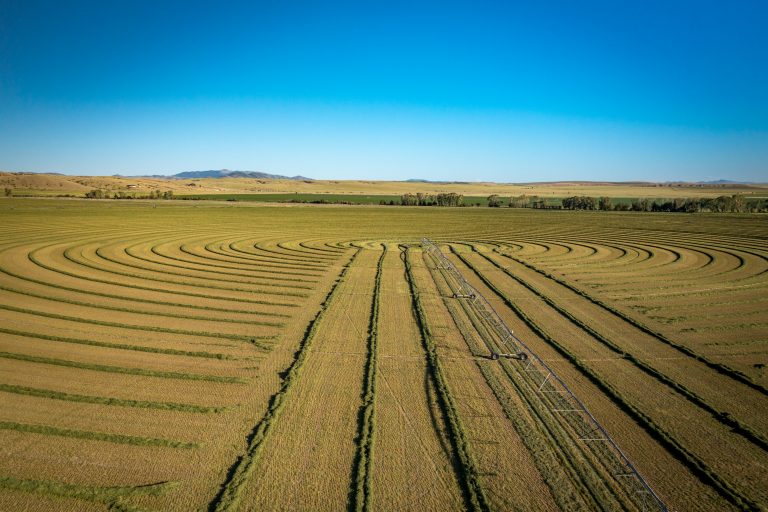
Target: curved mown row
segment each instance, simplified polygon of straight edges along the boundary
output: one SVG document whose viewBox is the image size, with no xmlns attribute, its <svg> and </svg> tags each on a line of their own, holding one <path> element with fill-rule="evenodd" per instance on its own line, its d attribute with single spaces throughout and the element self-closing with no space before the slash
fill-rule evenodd
<svg viewBox="0 0 768 512">
<path fill-rule="evenodd" d="M 339 509 L 414 508 L 495 510 L 518 509 L 607 510 L 636 508 L 636 501 L 613 475 L 620 469 L 595 440 L 577 430 L 570 411 L 551 406 L 556 401 L 518 358 L 491 359 L 488 352 L 511 352 L 465 299 L 456 296 L 441 270 L 413 244 L 423 236 L 434 236 L 456 268 L 488 299 L 504 321 L 570 385 L 672 509 L 764 509 L 768 500 L 764 469 L 768 463 L 768 376 L 766 372 L 768 249 L 766 230 L 755 220 L 673 217 L 470 209 L 285 208 L 178 205 L 157 208 L 96 202 L 47 210 L 32 203 L 12 212 L 1 206 L 0 246 L 0 457 L 0 507 L 74 508 L 77 499 L 94 506 L 156 510 L 283 508 Z"/>
<path fill-rule="evenodd" d="M 140 492 L 142 487 L 173 478 L 184 452 L 220 452 L 218 436 L 232 437 L 219 427 L 225 416 L 239 415 L 251 387 L 261 380 L 261 363 L 306 304 L 321 291 L 346 249 L 327 247 L 328 240 L 307 241 L 303 246 L 284 243 L 268 232 L 259 239 L 236 233 L 146 229 L 51 230 L 33 228 L 3 231 L 0 252 L 0 393 L 3 397 L 0 424 L 4 445 L 26 447 L 16 454 L 13 473 L 0 479 L 1 488 L 128 507 L 127 499 L 165 500 L 173 486 L 162 487 L 163 492 Z M 85 483 L 109 483 L 88 493 L 71 483 L 67 466 L 40 466 L 38 450 L 58 451 L 79 442 Z M 98 470 L 99 451 L 127 457 L 117 467 Z M 152 457 L 147 450 L 165 450 L 164 462 L 141 469 L 137 461 Z M 0 475 L 8 473 L 0 461 Z"/>
</svg>

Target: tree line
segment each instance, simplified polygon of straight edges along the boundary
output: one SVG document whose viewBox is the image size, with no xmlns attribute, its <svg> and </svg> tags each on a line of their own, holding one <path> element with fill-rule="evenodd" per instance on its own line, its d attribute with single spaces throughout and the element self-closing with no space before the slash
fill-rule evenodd
<svg viewBox="0 0 768 512">
<path fill-rule="evenodd" d="M 400 203 L 403 206 L 446 206 L 450 207 L 463 206 L 463 195 L 454 193 L 444 193 L 432 194 L 418 193 L 414 194 L 410 193 L 406 193 L 401 196 Z"/>
<path fill-rule="evenodd" d="M 764 212 L 768 211 L 768 203 L 764 200 L 748 200 L 743 194 L 735 194 L 730 196 L 725 195 L 714 198 L 679 198 L 664 200 L 652 200 L 647 198 L 635 199 L 630 202 L 614 203 L 610 197 L 595 198 L 586 196 L 574 196 L 561 199 L 562 209 L 579 210 L 624 211 L 651 212 L 682 212 L 693 213 L 697 212 L 730 213 Z"/>
<path fill-rule="evenodd" d="M 554 209 L 606 211 L 663 212 L 678 212 L 749 213 L 768 212 L 768 199 L 747 198 L 742 194 L 724 195 L 714 198 L 686 198 L 660 199 L 638 198 L 631 201 L 616 201 L 610 197 L 572 196 L 560 199 L 558 205 L 555 198 L 547 200 L 535 195 L 523 195 L 503 198 L 497 194 L 491 194 L 486 199 L 487 207 L 501 207 L 505 205 L 511 208 Z M 394 200 L 380 200 L 381 205 L 462 207 L 469 206 L 481 206 L 481 203 L 465 204 L 463 194 L 451 193 L 428 194 L 419 192 L 402 194 L 399 203 Z M 174 199 L 173 191 L 154 190 L 147 195 L 118 191 L 111 195 L 100 189 L 94 189 L 85 193 L 85 198 L 100 199 Z M 293 200 L 297 202 L 356 204 L 348 201 L 329 201 L 325 200 L 307 201 Z M 11 196 L 13 191 L 7 187 L 4 192 L 6 196 Z"/>
<path fill-rule="evenodd" d="M 698 212 L 731 213 L 768 212 L 768 201 L 761 199 L 748 199 L 742 194 L 725 195 L 714 198 L 678 198 L 662 200 L 658 199 L 640 198 L 634 199 L 630 202 L 616 201 L 610 197 L 573 196 L 560 199 L 556 205 L 552 199 L 548 201 L 536 195 L 525 195 L 508 197 L 507 207 L 514 208 L 552 209 L 609 211 L 662 212 L 682 212 L 693 213 Z M 401 196 L 399 204 L 403 206 L 472 206 L 464 203 L 464 195 L 452 193 L 429 194 L 421 193 L 406 193 Z M 488 207 L 501 207 L 505 205 L 505 199 L 495 193 L 486 198 Z M 396 205 L 395 201 L 382 200 L 380 204 Z"/>
<path fill-rule="evenodd" d="M 163 199 L 168 200 L 174 198 L 173 191 L 169 190 L 164 192 L 157 190 L 152 191 L 147 195 L 138 195 L 135 193 L 129 193 L 122 191 L 117 191 L 112 195 L 100 189 L 93 189 L 85 193 L 85 198 L 96 199 Z"/>
</svg>

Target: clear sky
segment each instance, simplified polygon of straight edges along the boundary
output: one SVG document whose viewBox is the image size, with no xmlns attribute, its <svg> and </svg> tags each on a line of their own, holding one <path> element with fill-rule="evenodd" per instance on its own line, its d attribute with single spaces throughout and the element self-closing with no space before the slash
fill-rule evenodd
<svg viewBox="0 0 768 512">
<path fill-rule="evenodd" d="M 478 1 L 222 2 L 114 0 L 76 1 L 0 0 L 0 170 L 53 171 L 71 174 L 148 174 L 224 168 L 323 178 L 490 180 L 510 182 L 561 180 L 733 180 L 768 181 L 768 2 L 763 0 L 633 1 Z"/>
</svg>

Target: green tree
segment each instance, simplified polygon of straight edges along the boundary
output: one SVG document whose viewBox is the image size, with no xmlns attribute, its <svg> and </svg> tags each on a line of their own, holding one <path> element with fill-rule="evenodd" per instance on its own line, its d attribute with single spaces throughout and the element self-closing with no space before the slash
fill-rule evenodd
<svg viewBox="0 0 768 512">
<path fill-rule="evenodd" d="M 509 208 L 525 208 L 528 203 L 528 197 L 524 194 L 519 196 L 513 196 L 509 198 Z"/>
<path fill-rule="evenodd" d="M 502 203 L 502 202 L 499 196 L 495 194 L 493 194 L 487 197 L 488 205 L 490 207 L 500 207 Z"/>
<path fill-rule="evenodd" d="M 745 211 L 746 207 L 746 202 L 744 196 L 741 194 L 736 194 L 731 197 L 731 211 L 741 213 Z"/>
</svg>

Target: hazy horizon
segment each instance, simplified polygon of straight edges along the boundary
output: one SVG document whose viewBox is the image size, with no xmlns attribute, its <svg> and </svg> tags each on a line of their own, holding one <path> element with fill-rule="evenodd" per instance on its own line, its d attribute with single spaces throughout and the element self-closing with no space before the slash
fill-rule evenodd
<svg viewBox="0 0 768 512">
<path fill-rule="evenodd" d="M 225 168 L 322 179 L 486 181 L 505 182 L 578 181 L 765 181 L 768 171 L 768 49 L 768 6 L 762 2 L 590 3 L 404 3 L 232 3 L 225 9 L 184 2 L 72 3 L 0 0 L 0 169 L 85 175 L 143 175 Z"/>
</svg>

